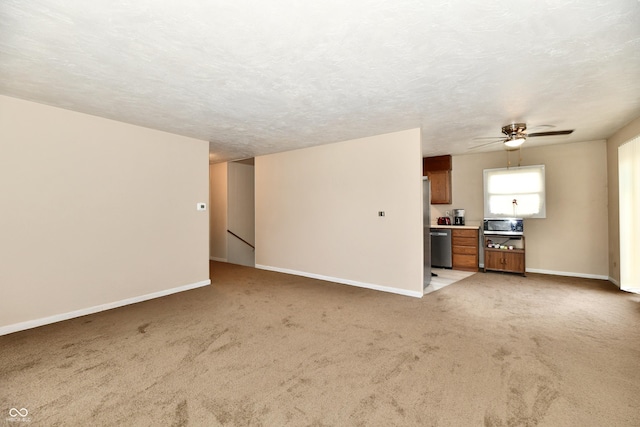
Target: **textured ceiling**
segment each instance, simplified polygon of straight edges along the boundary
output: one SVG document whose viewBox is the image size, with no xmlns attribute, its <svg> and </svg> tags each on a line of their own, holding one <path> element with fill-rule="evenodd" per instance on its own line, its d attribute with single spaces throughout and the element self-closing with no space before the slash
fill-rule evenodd
<svg viewBox="0 0 640 427">
<path fill-rule="evenodd" d="M 175 1 L 125 0 L 1 0 L 0 5 L 0 93 L 209 141 L 214 160 L 236 159 L 418 127 L 422 129 L 423 155 L 461 154 L 480 142 L 473 137 L 500 135 L 500 127 L 511 122 L 526 122 L 530 127 L 551 124 L 557 129 L 577 129 L 571 136 L 529 139 L 527 145 L 604 139 L 640 115 L 640 2 L 636 0 L 500 0 L 496 1 L 352 0 L 327 0 L 312 2 L 293 0 Z"/>
</svg>

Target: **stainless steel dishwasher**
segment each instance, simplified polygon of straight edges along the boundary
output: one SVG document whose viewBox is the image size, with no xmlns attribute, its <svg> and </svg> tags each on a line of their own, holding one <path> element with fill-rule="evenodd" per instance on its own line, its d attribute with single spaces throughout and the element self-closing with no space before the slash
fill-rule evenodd
<svg viewBox="0 0 640 427">
<path fill-rule="evenodd" d="M 432 267 L 452 268 L 452 254 L 451 233 L 451 229 L 430 228 L 431 248 L 431 263 Z"/>
</svg>

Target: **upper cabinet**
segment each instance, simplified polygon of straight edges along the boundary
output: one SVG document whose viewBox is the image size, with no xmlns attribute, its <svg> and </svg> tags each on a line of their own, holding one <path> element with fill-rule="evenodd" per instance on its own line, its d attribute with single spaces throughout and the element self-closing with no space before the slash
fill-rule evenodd
<svg viewBox="0 0 640 427">
<path fill-rule="evenodd" d="M 451 187 L 451 171 L 428 171 L 426 175 L 431 183 L 431 204 L 452 204 Z"/>
<path fill-rule="evenodd" d="M 443 156 L 427 157 L 423 159 L 423 176 L 427 176 L 431 184 L 431 204 L 452 204 L 451 179 L 452 161 L 450 155 L 445 155 Z"/>
</svg>

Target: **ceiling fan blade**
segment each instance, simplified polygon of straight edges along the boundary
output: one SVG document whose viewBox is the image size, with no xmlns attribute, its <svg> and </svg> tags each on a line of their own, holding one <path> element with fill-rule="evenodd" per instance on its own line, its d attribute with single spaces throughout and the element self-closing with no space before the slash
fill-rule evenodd
<svg viewBox="0 0 640 427">
<path fill-rule="evenodd" d="M 475 137 L 471 139 L 474 140 L 481 140 L 488 139 L 495 140 L 504 139 L 504 136 L 493 136 L 491 137 Z"/>
<path fill-rule="evenodd" d="M 535 132 L 536 131 L 541 131 L 544 129 L 549 129 L 557 127 L 555 125 L 547 124 L 540 124 L 538 125 L 537 125 L 530 127 L 527 128 L 527 131 Z"/>
<path fill-rule="evenodd" d="M 566 135 L 570 134 L 575 130 L 562 130 L 560 131 L 556 131 L 540 132 L 527 134 L 527 137 L 532 137 L 549 136 L 562 135 Z"/>
<path fill-rule="evenodd" d="M 477 145 L 470 148 L 469 147 L 469 151 L 478 149 L 486 147 L 490 145 L 496 144 L 499 143 L 504 143 L 505 139 L 503 138 L 500 139 L 494 140 L 493 141 Z"/>
</svg>

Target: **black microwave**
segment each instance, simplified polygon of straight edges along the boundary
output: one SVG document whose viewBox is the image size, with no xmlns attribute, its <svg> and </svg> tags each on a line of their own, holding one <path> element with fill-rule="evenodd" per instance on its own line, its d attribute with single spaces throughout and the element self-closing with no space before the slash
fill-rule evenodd
<svg viewBox="0 0 640 427">
<path fill-rule="evenodd" d="M 506 235 L 523 235 L 523 218 L 485 218 L 483 222 L 483 231 L 485 235 L 497 234 Z"/>
</svg>

